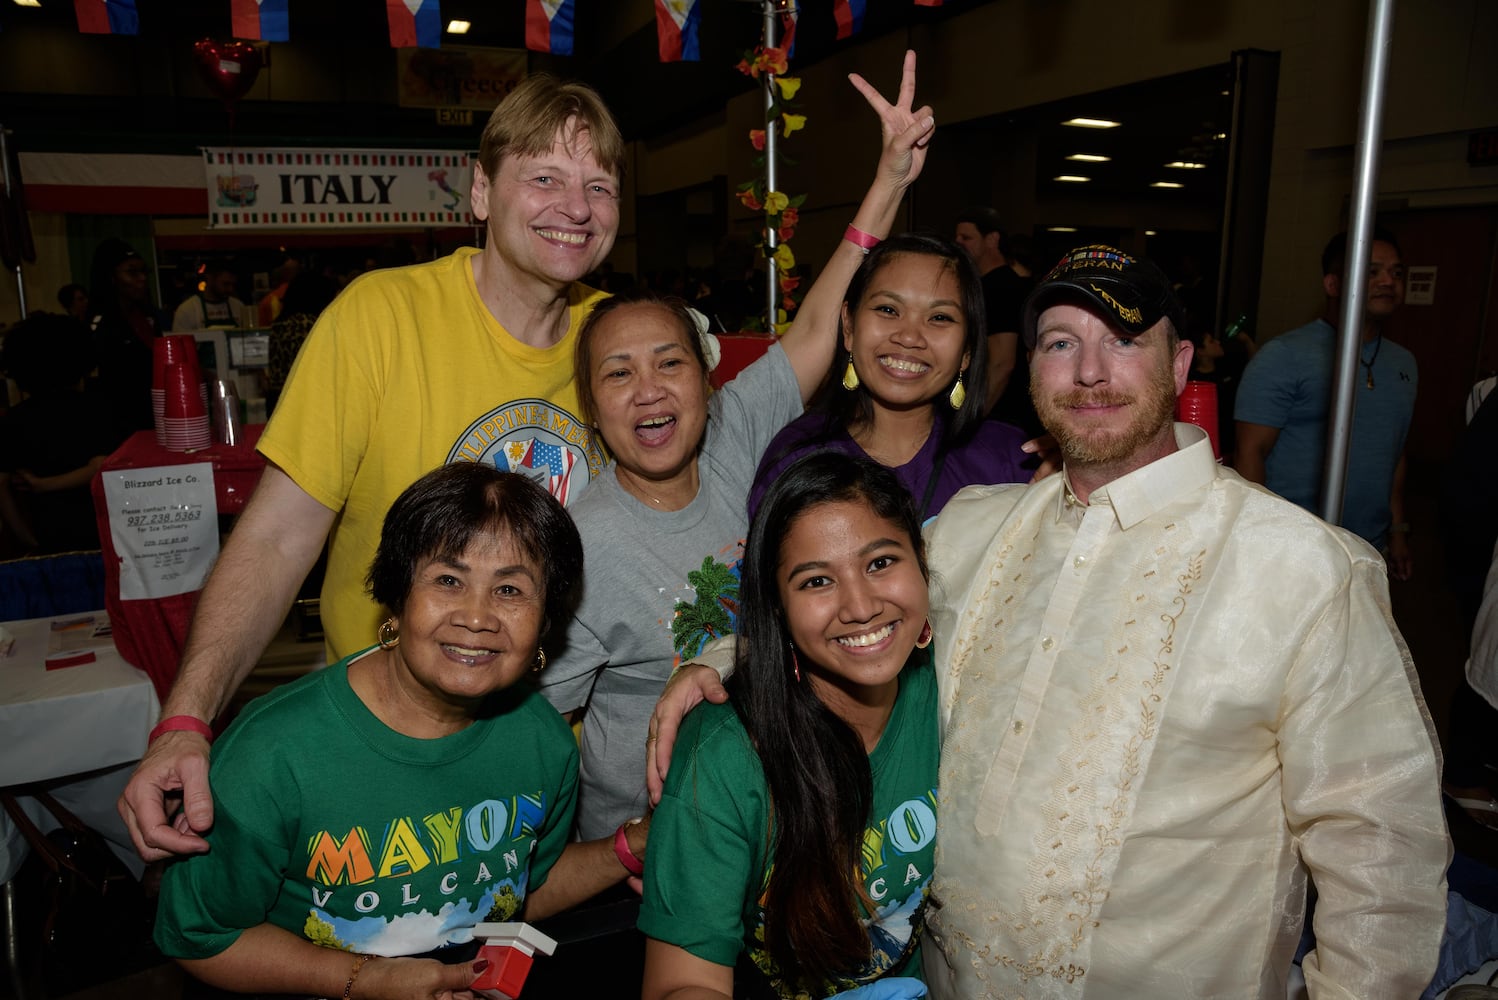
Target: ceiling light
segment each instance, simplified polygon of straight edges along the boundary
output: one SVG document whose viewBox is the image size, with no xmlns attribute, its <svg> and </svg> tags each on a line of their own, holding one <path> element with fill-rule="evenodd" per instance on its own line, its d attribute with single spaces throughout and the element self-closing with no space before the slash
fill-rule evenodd
<svg viewBox="0 0 1498 1000">
<path fill-rule="evenodd" d="M 468 33 L 471 27 L 471 22 L 464 20 L 455 19 L 449 22 L 446 29 L 449 34 L 454 34 L 459 35 Z"/>
<path fill-rule="evenodd" d="M 1078 231 L 1076 227 L 1064 226 L 1051 226 L 1046 228 L 1048 232 L 1068 233 Z"/>
<path fill-rule="evenodd" d="M 41 5 L 40 0 L 14 0 L 14 2 L 17 6 L 39 8 Z"/>
<path fill-rule="evenodd" d="M 1144 235 L 1151 237 L 1159 235 L 1156 230 L 1149 229 L 1144 231 Z"/>
<path fill-rule="evenodd" d="M 1090 182 L 1091 178 L 1084 176 L 1063 174 L 1052 178 L 1056 181 L 1061 182 L 1077 183 Z"/>
<path fill-rule="evenodd" d="M 1230 90 L 1223 90 L 1220 92 L 1221 96 L 1230 96 Z"/>
<path fill-rule="evenodd" d="M 1111 157 L 1103 155 L 1084 153 L 1075 153 L 1066 157 L 1066 160 L 1093 163 L 1111 162 Z"/>
<path fill-rule="evenodd" d="M 1227 133 L 1223 132 L 1220 132 L 1215 134 L 1213 138 L 1218 141 L 1225 140 L 1227 137 Z"/>
<path fill-rule="evenodd" d="M 1149 185 L 1153 188 L 1160 188 L 1177 189 L 1185 187 L 1182 183 L 1171 181 L 1157 181 Z"/>
<path fill-rule="evenodd" d="M 1164 166 L 1168 168 L 1192 170 L 1203 169 L 1206 167 L 1206 163 L 1178 160 L 1165 163 Z"/>
<path fill-rule="evenodd" d="M 1120 122 L 1102 119 L 1079 117 L 1075 117 L 1064 121 L 1060 124 L 1070 126 L 1087 128 L 1104 129 L 1113 128 L 1119 126 Z"/>
</svg>

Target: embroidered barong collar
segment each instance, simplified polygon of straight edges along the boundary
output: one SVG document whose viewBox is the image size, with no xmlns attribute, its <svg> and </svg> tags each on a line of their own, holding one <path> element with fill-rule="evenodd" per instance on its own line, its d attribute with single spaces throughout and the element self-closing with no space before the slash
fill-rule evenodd
<svg viewBox="0 0 1498 1000">
<path fill-rule="evenodd" d="M 1217 474 L 1217 464 L 1207 433 L 1195 425 L 1177 422 L 1173 425 L 1178 450 L 1094 490 L 1086 504 L 1077 499 L 1063 468 L 1063 488 L 1058 494 L 1056 520 L 1080 519 L 1087 506 L 1107 505 L 1111 507 L 1120 528 L 1126 531 L 1187 494 L 1210 484 Z"/>
</svg>

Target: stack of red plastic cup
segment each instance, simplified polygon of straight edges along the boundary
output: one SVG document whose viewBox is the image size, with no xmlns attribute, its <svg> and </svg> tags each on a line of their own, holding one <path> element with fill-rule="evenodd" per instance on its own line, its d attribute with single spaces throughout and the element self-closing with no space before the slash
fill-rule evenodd
<svg viewBox="0 0 1498 1000">
<path fill-rule="evenodd" d="M 1177 399 L 1176 416 L 1177 420 L 1194 424 L 1204 429 L 1207 433 L 1215 456 L 1221 459 L 1217 388 L 1215 383 L 1191 380 L 1187 382 L 1184 390 Z"/>
<path fill-rule="evenodd" d="M 166 364 L 163 375 L 164 412 L 158 427 L 164 435 L 163 447 L 175 451 L 190 451 L 209 447 L 211 443 L 210 424 L 196 365 Z"/>
<path fill-rule="evenodd" d="M 197 386 L 202 403 L 203 413 L 207 413 L 207 391 L 203 381 L 198 361 L 196 340 L 193 336 L 177 334 L 158 337 L 153 342 L 153 367 L 152 402 L 156 436 L 158 444 L 168 447 L 165 421 L 167 391 L 166 370 L 169 365 L 182 365 L 189 369 L 191 378 Z"/>
</svg>

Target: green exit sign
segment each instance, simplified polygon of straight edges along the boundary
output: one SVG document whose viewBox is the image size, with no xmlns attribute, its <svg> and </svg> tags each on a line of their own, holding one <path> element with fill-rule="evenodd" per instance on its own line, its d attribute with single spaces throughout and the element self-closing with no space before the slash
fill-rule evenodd
<svg viewBox="0 0 1498 1000">
<path fill-rule="evenodd" d="M 463 108 L 437 108 L 436 113 L 436 120 L 438 125 L 465 126 L 473 126 L 473 110 Z"/>
</svg>

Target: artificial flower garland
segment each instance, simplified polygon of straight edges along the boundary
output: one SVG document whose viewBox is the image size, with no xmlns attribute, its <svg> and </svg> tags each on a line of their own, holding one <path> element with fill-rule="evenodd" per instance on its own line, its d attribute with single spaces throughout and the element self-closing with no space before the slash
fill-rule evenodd
<svg viewBox="0 0 1498 1000">
<path fill-rule="evenodd" d="M 737 66 L 739 71 L 756 80 L 769 73 L 774 84 L 773 99 L 766 110 L 766 128 L 751 130 L 748 138 L 758 154 L 752 163 L 762 171 L 759 176 L 738 186 L 736 193 L 741 203 L 752 211 L 764 211 L 765 221 L 758 248 L 776 262 L 781 299 L 773 327 L 776 336 L 784 333 L 798 304 L 794 294 L 800 283 L 795 256 L 789 244 L 799 220 L 799 209 L 806 199 L 806 194 L 790 196 L 780 191 L 767 191 L 764 170 L 768 129 L 775 127 L 778 119 L 781 137 L 788 137 L 806 126 L 806 116 L 795 112 L 795 102 L 802 81 L 798 78 L 783 76 L 788 67 L 784 49 L 761 46 L 747 53 Z M 779 154 L 776 158 L 783 163 L 794 162 Z M 772 232 L 776 246 L 769 252 Z"/>
</svg>

